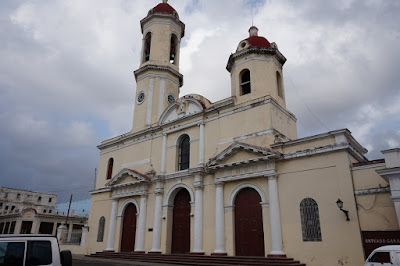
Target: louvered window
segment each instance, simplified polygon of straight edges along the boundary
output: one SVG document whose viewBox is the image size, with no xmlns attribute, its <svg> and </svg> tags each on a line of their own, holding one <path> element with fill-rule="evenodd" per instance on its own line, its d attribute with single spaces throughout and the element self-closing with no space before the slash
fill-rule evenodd
<svg viewBox="0 0 400 266">
<path fill-rule="evenodd" d="M 301 201 L 300 205 L 300 209 L 302 229 L 303 241 L 322 241 L 320 224 L 318 206 L 315 200 L 311 198 L 306 198 Z"/>
</svg>

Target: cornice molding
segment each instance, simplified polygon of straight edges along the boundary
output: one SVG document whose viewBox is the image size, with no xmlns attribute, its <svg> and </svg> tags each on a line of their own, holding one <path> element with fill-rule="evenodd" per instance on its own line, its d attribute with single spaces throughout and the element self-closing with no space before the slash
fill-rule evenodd
<svg viewBox="0 0 400 266">
<path fill-rule="evenodd" d="M 183 84 L 183 75 L 171 67 L 169 66 L 165 66 L 157 65 L 147 64 L 134 71 L 135 80 L 137 81 L 138 80 L 138 76 L 143 73 L 150 70 L 163 71 L 169 72 L 170 73 L 175 76 L 179 79 L 179 82 L 180 88 Z"/>
<path fill-rule="evenodd" d="M 279 63 L 280 63 L 282 67 L 286 61 L 286 59 L 280 52 L 277 48 L 269 47 L 270 48 L 262 47 L 256 47 L 252 46 L 250 47 L 242 50 L 230 55 L 226 68 L 230 73 L 231 71 L 235 64 L 234 65 L 235 60 L 246 55 L 251 54 L 255 54 L 270 55 L 274 56 Z"/>
<path fill-rule="evenodd" d="M 389 193 L 390 191 L 390 187 L 388 186 L 389 187 L 379 188 L 375 188 L 363 189 L 355 190 L 354 193 L 356 195 L 367 195 L 372 194 L 385 193 Z"/>
<path fill-rule="evenodd" d="M 144 33 L 144 29 L 148 27 L 148 25 L 144 25 L 150 22 L 150 20 L 158 18 L 165 19 L 170 19 L 172 23 L 173 22 L 177 24 L 181 31 L 181 38 L 184 37 L 185 31 L 185 24 L 181 21 L 180 20 L 178 15 L 176 12 L 172 14 L 168 13 L 154 13 L 150 12 L 153 10 L 150 10 L 147 16 L 140 21 L 141 26 L 141 30 L 142 34 Z M 161 23 L 161 21 L 157 21 L 156 19 L 155 23 Z"/>
</svg>

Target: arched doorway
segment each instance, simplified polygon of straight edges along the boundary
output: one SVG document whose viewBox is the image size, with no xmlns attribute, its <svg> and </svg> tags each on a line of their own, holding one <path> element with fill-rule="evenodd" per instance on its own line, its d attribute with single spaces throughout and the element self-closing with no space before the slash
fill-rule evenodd
<svg viewBox="0 0 400 266">
<path fill-rule="evenodd" d="M 136 226 L 136 216 L 137 212 L 136 207 L 135 205 L 131 203 L 126 208 L 124 212 L 123 224 L 122 229 L 121 250 L 121 252 L 129 252 L 134 251 L 135 242 Z"/>
<path fill-rule="evenodd" d="M 265 256 L 264 245 L 264 237 L 262 215 L 262 209 L 260 204 L 261 198 L 257 191 L 252 188 L 245 188 L 240 190 L 235 199 L 235 246 L 236 256 Z"/>
<path fill-rule="evenodd" d="M 172 238 L 171 253 L 190 253 L 190 208 L 191 210 L 190 201 L 190 196 L 189 192 L 185 189 L 181 189 L 176 195 L 174 201 L 173 217 L 172 234 Z"/>
</svg>

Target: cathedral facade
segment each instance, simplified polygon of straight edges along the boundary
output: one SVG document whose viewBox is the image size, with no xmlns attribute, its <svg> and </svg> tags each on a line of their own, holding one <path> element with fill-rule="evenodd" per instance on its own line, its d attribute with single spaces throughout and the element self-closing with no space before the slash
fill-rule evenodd
<svg viewBox="0 0 400 266">
<path fill-rule="evenodd" d="M 185 32 L 185 24 L 181 22 L 175 9 L 164 1 L 151 9 L 140 23 L 143 35 L 140 65 L 134 74 L 137 83 L 132 131 L 99 144 L 100 155 L 96 187 L 93 191 L 89 220 L 88 253 L 103 251 L 150 253 L 183 253 L 237 256 L 291 256 L 309 265 L 337 265 L 339 261 L 353 265 L 362 265 L 365 254 L 363 231 L 398 232 L 398 218 L 395 208 L 395 201 L 389 186 L 390 180 L 382 178 L 376 171 L 387 171 L 385 160 L 369 162 L 364 155 L 367 151 L 352 136 L 349 130 L 342 129 L 303 138 L 297 138 L 296 117 L 286 108 L 283 69 L 286 59 L 279 50 L 277 45 L 258 35 L 258 29 L 253 25 L 249 30 L 249 37 L 239 42 L 236 50 L 228 59 L 227 68 L 231 77 L 231 97 L 213 103 L 197 93 L 180 97 L 179 92 L 184 79 L 179 70 L 180 44 Z M 374 197 L 376 202 L 372 210 L 367 210 Z"/>
</svg>

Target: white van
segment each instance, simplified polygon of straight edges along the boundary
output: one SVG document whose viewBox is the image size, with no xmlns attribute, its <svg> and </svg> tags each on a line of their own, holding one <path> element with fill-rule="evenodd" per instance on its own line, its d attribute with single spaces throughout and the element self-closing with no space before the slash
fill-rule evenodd
<svg viewBox="0 0 400 266">
<path fill-rule="evenodd" d="M 376 249 L 370 254 L 365 263 L 365 266 L 384 266 L 388 265 L 393 266 L 400 266 L 400 245 L 390 245 L 388 246 L 383 246 Z"/>
<path fill-rule="evenodd" d="M 12 234 L 8 235 L 0 235 L 0 265 L 26 266 L 35 265 L 64 266 L 72 266 L 72 256 L 70 251 L 59 251 L 58 239 L 54 236 L 48 235 L 29 235 L 31 234 L 17 235 Z"/>
</svg>

